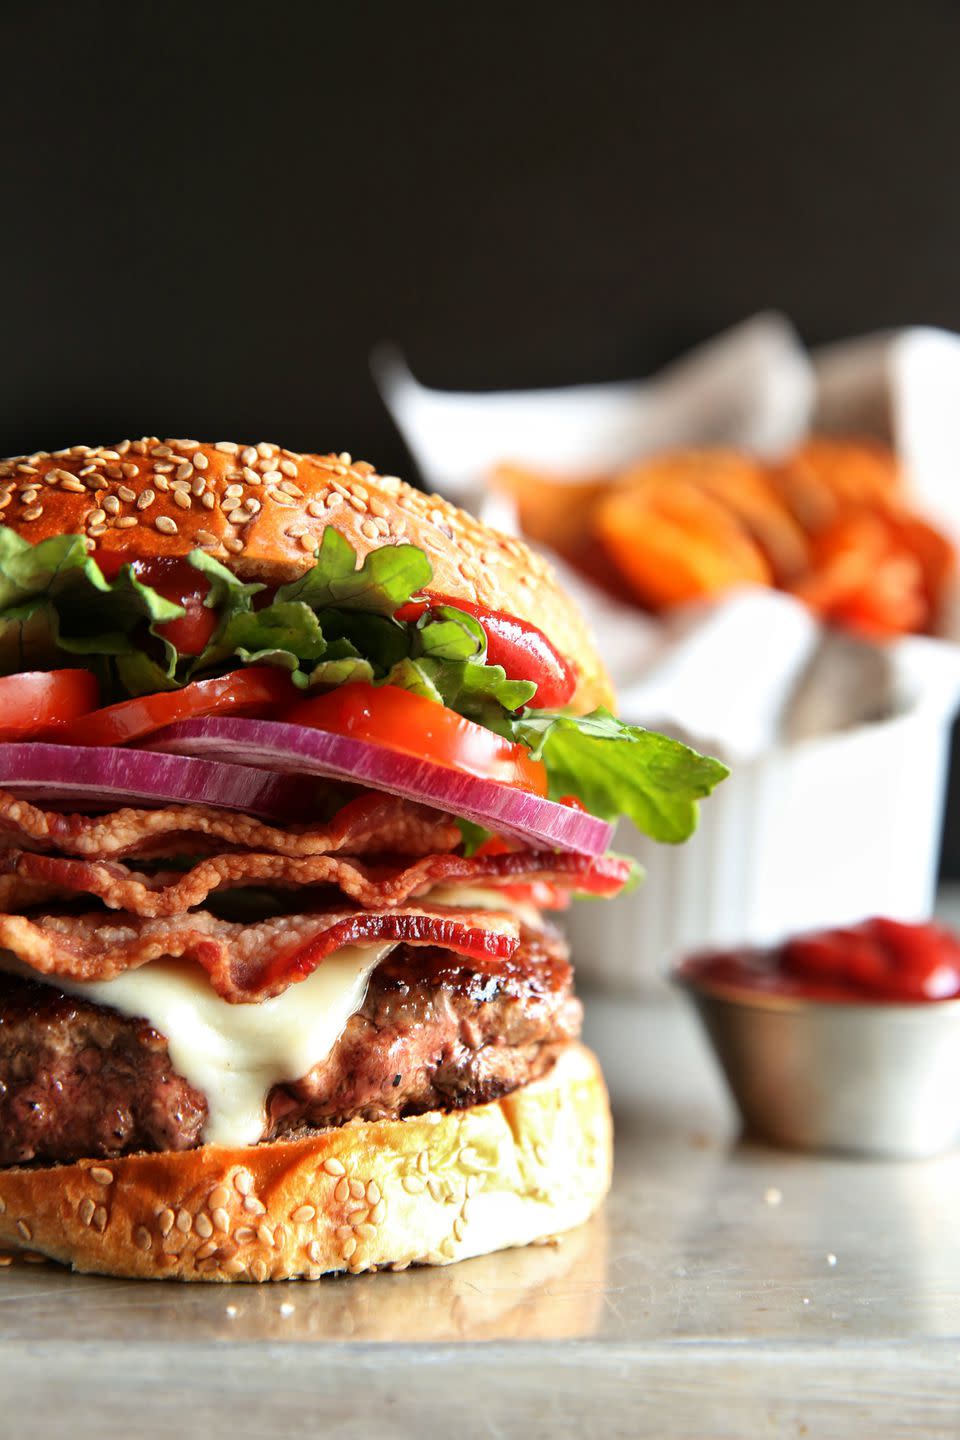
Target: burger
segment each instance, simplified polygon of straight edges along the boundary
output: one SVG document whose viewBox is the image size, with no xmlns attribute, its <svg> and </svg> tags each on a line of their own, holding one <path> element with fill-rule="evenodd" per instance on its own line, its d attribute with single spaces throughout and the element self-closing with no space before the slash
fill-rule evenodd
<svg viewBox="0 0 960 1440">
<path fill-rule="evenodd" d="M 612 1124 L 598 1062 L 579 1042 L 581 1014 L 564 940 L 549 916 L 577 896 L 612 897 L 635 877 L 608 846 L 619 815 L 667 843 L 685 839 L 724 767 L 672 740 L 615 720 L 609 682 L 584 623 L 542 559 L 447 503 L 342 455 L 303 455 L 277 446 L 146 438 L 105 448 L 77 446 L 0 463 L 0 1240 L 87 1271 L 127 1277 L 258 1281 L 433 1264 L 536 1241 L 582 1223 L 601 1202 L 610 1182 Z"/>
</svg>

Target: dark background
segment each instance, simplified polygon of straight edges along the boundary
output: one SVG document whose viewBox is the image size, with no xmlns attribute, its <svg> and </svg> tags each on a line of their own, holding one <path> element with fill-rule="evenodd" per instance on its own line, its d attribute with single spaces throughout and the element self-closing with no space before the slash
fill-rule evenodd
<svg viewBox="0 0 960 1440">
<path fill-rule="evenodd" d="M 401 474 L 412 468 L 368 378 L 370 345 L 387 336 L 400 342 L 422 380 L 466 389 L 640 376 L 698 340 L 764 306 L 786 310 L 809 342 L 915 321 L 960 328 L 960 186 L 958 182 L 960 7 L 948 0 L 831 4 L 709 3 L 475 6 L 432 4 L 0 3 L 2 70 L 0 277 L 0 454 L 147 432 L 277 438 L 303 450 L 347 449 Z M 946 865 L 960 874 L 960 802 L 949 828 Z"/>
</svg>

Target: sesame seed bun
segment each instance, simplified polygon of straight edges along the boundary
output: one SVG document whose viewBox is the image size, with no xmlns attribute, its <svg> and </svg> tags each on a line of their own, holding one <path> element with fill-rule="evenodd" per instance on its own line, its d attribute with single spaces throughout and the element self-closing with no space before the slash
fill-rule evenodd
<svg viewBox="0 0 960 1440">
<path fill-rule="evenodd" d="M 607 1095 L 596 1058 L 581 1045 L 570 1044 L 547 1076 L 491 1104 L 391 1121 L 355 1122 L 300 1140 L 239 1149 L 209 1146 L 193 1151 L 147 1154 L 47 1168 L 13 1168 L 0 1172 L 0 1242 L 39 1253 L 84 1272 L 131 1278 L 261 1282 L 420 1264 L 439 1265 L 544 1238 L 581 1224 L 595 1211 L 610 1187 L 612 1133 Z"/>
<path fill-rule="evenodd" d="M 279 585 L 308 569 L 325 528 L 333 526 L 361 557 L 385 544 L 412 543 L 425 551 L 434 569 L 434 591 L 508 613 L 539 627 L 579 675 L 571 709 L 582 712 L 612 703 L 612 687 L 581 614 L 558 586 L 549 564 L 516 538 L 503 536 L 437 496 L 429 496 L 346 455 L 302 455 L 271 444 L 203 443 L 150 437 L 99 448 L 76 446 L 50 454 L 40 452 L 0 463 L 0 519 L 32 543 L 59 534 L 82 534 L 93 548 L 129 559 L 184 556 L 196 547 L 205 550 L 244 578 Z"/>
</svg>

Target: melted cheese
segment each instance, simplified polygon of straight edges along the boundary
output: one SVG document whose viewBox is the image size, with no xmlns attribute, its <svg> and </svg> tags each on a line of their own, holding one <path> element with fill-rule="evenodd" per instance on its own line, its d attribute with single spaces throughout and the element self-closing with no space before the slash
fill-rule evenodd
<svg viewBox="0 0 960 1440">
<path fill-rule="evenodd" d="M 17 969 L 77 997 L 110 1007 L 125 1016 L 143 1018 L 166 1038 L 174 1069 L 207 1098 L 208 1116 L 203 1133 L 204 1143 L 238 1147 L 256 1143 L 262 1136 L 267 1096 L 275 1084 L 299 1080 L 330 1054 L 351 1016 L 362 1006 L 370 973 L 394 946 L 390 944 L 345 946 L 325 959 L 310 976 L 273 998 L 256 1004 L 230 1004 L 217 995 L 201 967 L 180 961 L 156 961 L 108 981 L 82 982 Z"/>
<path fill-rule="evenodd" d="M 516 900 L 493 887 L 451 884 L 435 886 L 426 896 L 420 898 L 419 903 L 427 905 L 432 903 L 472 910 L 484 910 L 497 911 L 511 915 L 522 924 L 532 929 L 543 929 L 543 917 L 537 908 L 530 902 Z"/>
</svg>

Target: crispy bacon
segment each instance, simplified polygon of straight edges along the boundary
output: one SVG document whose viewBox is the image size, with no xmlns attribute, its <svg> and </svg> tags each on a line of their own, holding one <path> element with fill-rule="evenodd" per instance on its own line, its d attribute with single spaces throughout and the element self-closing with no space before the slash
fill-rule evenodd
<svg viewBox="0 0 960 1440">
<path fill-rule="evenodd" d="M 176 916 L 203 904 L 211 893 L 251 885 L 288 889 L 310 886 L 332 886 L 366 909 L 394 908 L 442 883 L 489 886 L 527 884 L 541 881 L 565 889 L 612 896 L 630 879 L 630 863 L 613 855 L 595 859 L 563 853 L 524 851 L 471 857 L 446 854 L 429 855 L 412 863 L 370 864 L 353 858 L 328 854 L 294 858 L 283 855 L 240 852 L 202 859 L 184 874 L 166 872 L 149 876 L 115 862 L 83 860 L 11 850 L 0 853 L 0 903 L 9 911 L 56 897 L 85 894 L 97 897 L 108 907 L 146 917 Z"/>
<path fill-rule="evenodd" d="M 396 941 L 411 945 L 437 946 L 476 959 L 488 957 L 510 958 L 521 943 L 518 922 L 506 913 L 408 908 L 380 912 L 346 911 L 285 916 L 247 925 L 224 921 L 203 910 L 161 921 L 127 915 L 114 919 L 100 915 L 27 917 L 0 913 L 0 945 L 30 969 L 82 981 L 107 980 L 161 958 L 192 960 L 205 969 L 216 992 L 232 1003 L 260 1003 L 308 976 L 326 956 L 348 944 Z"/>
<path fill-rule="evenodd" d="M 0 789 L 0 842 L 20 850 L 55 851 L 96 860 L 119 859 L 128 856 L 166 856 L 238 849 L 301 857 L 347 851 L 351 854 L 403 854 L 413 857 L 453 850 L 462 840 L 454 820 L 431 808 L 380 792 L 366 792 L 344 805 L 331 821 L 309 826 L 273 827 L 249 816 L 205 806 L 172 806 L 155 810 L 123 808 L 104 815 L 90 816 L 45 811 Z"/>
</svg>

